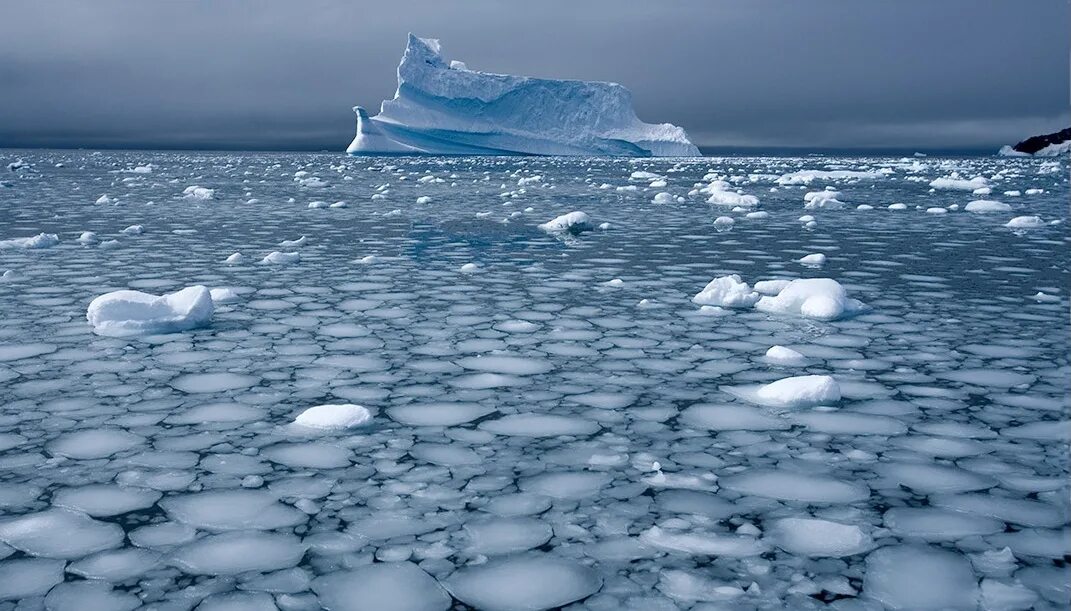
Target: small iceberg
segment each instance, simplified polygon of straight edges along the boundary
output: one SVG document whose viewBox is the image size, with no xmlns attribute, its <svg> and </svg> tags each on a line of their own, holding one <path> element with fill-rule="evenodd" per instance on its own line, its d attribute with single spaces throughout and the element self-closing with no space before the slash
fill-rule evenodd
<svg viewBox="0 0 1071 611">
<path fill-rule="evenodd" d="M 294 424 L 307 428 L 322 429 L 347 429 L 360 426 L 370 421 L 372 416 L 371 412 L 363 406 L 352 404 L 327 404 L 311 407 L 305 410 L 295 418 Z"/>
<path fill-rule="evenodd" d="M 835 280 L 827 278 L 795 279 L 775 296 L 762 297 L 755 305 L 756 309 L 770 313 L 794 315 L 828 321 L 836 320 L 869 310 L 868 306 L 858 300 L 849 298 L 845 289 Z"/>
<path fill-rule="evenodd" d="M 122 290 L 108 293 L 97 297 L 88 306 L 86 317 L 96 333 L 108 336 L 124 336 L 142 334 L 171 333 L 208 325 L 213 315 L 213 303 L 209 289 L 204 286 L 198 285 L 160 296 L 133 290 Z"/>
<path fill-rule="evenodd" d="M 586 213 L 579 211 L 575 211 L 557 217 L 549 221 L 538 226 L 542 230 L 548 233 L 578 235 L 583 232 L 593 230 L 593 225 L 589 217 Z"/>
<path fill-rule="evenodd" d="M 58 244 L 60 241 L 56 234 L 51 234 L 41 233 L 31 237 L 16 238 L 0 240 L 0 249 L 18 248 L 31 249 L 38 249 L 49 248 Z"/>
<path fill-rule="evenodd" d="M 743 282 L 739 275 L 735 274 L 716 278 L 708 283 L 704 289 L 692 298 L 693 304 L 734 308 L 748 308 L 754 306 L 759 300 L 761 296 L 758 292 L 753 291 L 747 283 Z"/>
</svg>

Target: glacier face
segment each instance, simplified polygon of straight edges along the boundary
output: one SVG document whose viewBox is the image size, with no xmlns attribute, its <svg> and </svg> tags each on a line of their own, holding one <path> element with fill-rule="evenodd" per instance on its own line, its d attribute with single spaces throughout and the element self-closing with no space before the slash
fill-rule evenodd
<svg viewBox="0 0 1071 611">
<path fill-rule="evenodd" d="M 640 121 L 632 108 L 630 91 L 615 83 L 533 78 L 471 71 L 460 61 L 446 62 L 442 57 L 438 40 L 417 38 L 411 34 L 398 70 L 398 88 L 394 98 L 383 102 L 379 114 L 371 118 L 363 107 L 355 107 L 358 132 L 346 152 L 357 155 L 423 154 L 446 155 L 564 155 L 666 157 L 700 155 L 682 128 L 669 124 L 650 124 Z"/>
</svg>

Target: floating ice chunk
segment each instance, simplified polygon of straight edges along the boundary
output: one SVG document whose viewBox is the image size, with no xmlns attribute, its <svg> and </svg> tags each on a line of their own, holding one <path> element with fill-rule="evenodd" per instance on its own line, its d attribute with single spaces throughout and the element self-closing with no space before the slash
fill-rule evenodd
<svg viewBox="0 0 1071 611">
<path fill-rule="evenodd" d="M 675 202 L 676 198 L 670 193 L 666 192 L 658 192 L 653 198 L 651 202 L 657 204 L 667 204 Z M 665 186 L 664 184 L 661 186 Z"/>
<path fill-rule="evenodd" d="M 56 585 L 64 582 L 64 562 L 60 560 L 54 560 L 38 558 L 21 558 L 0 561 L 0 601 L 18 600 L 43 596 Z"/>
<path fill-rule="evenodd" d="M 80 511 L 94 517 L 113 516 L 153 506 L 160 497 L 162 493 L 150 490 L 117 486 L 113 484 L 91 484 L 85 486 L 61 489 L 53 495 L 52 504 L 55 506 Z"/>
<path fill-rule="evenodd" d="M 735 224 L 735 220 L 731 217 L 727 216 L 718 216 L 714 221 L 714 225 L 716 229 L 726 229 L 731 227 Z"/>
<path fill-rule="evenodd" d="M 546 223 L 539 225 L 539 229 L 549 233 L 565 233 L 576 235 L 593 229 L 593 225 L 589 217 L 585 212 L 575 211 L 557 217 Z"/>
<path fill-rule="evenodd" d="M 232 265 L 237 264 L 244 263 L 246 259 L 246 256 L 239 252 L 236 252 L 227 257 L 224 262 Z"/>
<path fill-rule="evenodd" d="M 99 243 L 99 248 L 107 249 L 116 248 L 120 246 L 120 241 L 113 239 L 111 240 L 106 240 Z"/>
<path fill-rule="evenodd" d="M 690 554 L 737 558 L 757 556 L 769 551 L 769 547 L 760 540 L 752 536 L 727 534 L 710 532 L 670 532 L 655 525 L 641 533 L 639 538 L 641 542 L 653 548 Z"/>
<path fill-rule="evenodd" d="M 210 295 L 213 302 L 218 303 L 228 303 L 238 301 L 240 298 L 238 294 L 234 289 L 227 287 L 221 287 L 217 288 L 210 289 Z"/>
<path fill-rule="evenodd" d="M 350 466 L 353 452 L 347 448 L 324 443 L 280 443 L 261 449 L 261 455 L 273 462 L 296 468 L 331 469 Z"/>
<path fill-rule="evenodd" d="M 722 387 L 725 391 L 744 400 L 773 407 L 790 408 L 808 407 L 818 405 L 827 405 L 838 402 L 841 398 L 841 388 L 833 377 L 820 375 L 808 375 L 784 378 L 768 384 L 756 387 L 747 386 L 733 387 Z"/>
<path fill-rule="evenodd" d="M 311 209 L 319 209 L 328 207 L 328 203 L 324 201 L 311 201 L 307 207 Z"/>
<path fill-rule="evenodd" d="M 976 189 L 988 186 L 988 181 L 985 177 L 977 176 L 969 180 L 966 180 L 954 175 L 950 177 L 943 177 L 935 179 L 929 183 L 930 187 L 936 189 L 973 191 Z"/>
<path fill-rule="evenodd" d="M 619 278 L 615 278 L 603 283 L 607 286 L 614 287 L 619 287 L 624 285 L 624 281 Z"/>
<path fill-rule="evenodd" d="M 764 219 L 770 216 L 768 212 L 764 211 L 755 211 L 753 212 L 749 212 L 745 214 L 745 218 L 752 219 Z"/>
<path fill-rule="evenodd" d="M 496 373 L 514 375 L 533 375 L 547 373 L 555 367 L 548 361 L 536 358 L 493 354 L 488 355 L 462 358 L 457 360 L 457 364 L 467 369 Z"/>
<path fill-rule="evenodd" d="M 284 240 L 279 243 L 279 246 L 286 248 L 298 248 L 302 247 L 308 243 L 308 239 L 305 235 L 300 238 L 295 240 Z"/>
<path fill-rule="evenodd" d="M 806 363 L 806 357 L 797 351 L 779 345 L 775 345 L 768 349 L 764 356 L 765 360 L 773 364 L 787 366 L 800 366 Z"/>
<path fill-rule="evenodd" d="M 606 473 L 586 471 L 566 471 L 564 472 L 549 472 L 523 479 L 519 483 L 520 489 L 525 492 L 538 494 L 548 497 L 557 499 L 574 500 L 587 498 L 598 495 L 601 489 L 612 481 L 612 476 Z"/>
<path fill-rule="evenodd" d="M 439 403 L 421 403 L 392 407 L 387 410 L 388 415 L 397 422 L 414 426 L 454 426 L 476 420 L 496 411 L 493 407 L 486 406 L 475 403 L 456 403 L 443 402 Z"/>
<path fill-rule="evenodd" d="M 444 581 L 444 586 L 457 599 L 469 606 L 486 611 L 533 611 L 562 607 L 596 593 L 602 587 L 602 579 L 596 571 L 573 560 L 542 554 L 526 554 L 492 561 L 485 564 L 469 566 L 461 568 Z"/>
<path fill-rule="evenodd" d="M 108 457 L 135 448 L 146 441 L 143 437 L 121 429 L 103 427 L 92 429 L 84 429 L 63 434 L 47 444 L 46 449 L 52 454 L 80 460 L 87 460 Z"/>
<path fill-rule="evenodd" d="M 368 255 L 363 257 L 356 262 L 366 265 L 371 264 L 379 260 L 379 258 L 375 255 Z"/>
<path fill-rule="evenodd" d="M 1031 297 L 1041 303 L 1059 303 L 1061 298 L 1057 295 L 1051 295 L 1040 291 Z"/>
<path fill-rule="evenodd" d="M 49 248 L 59 244 L 60 240 L 56 234 L 40 233 L 31 237 L 16 238 L 0 240 L 0 249 L 20 248 L 29 249 L 38 249 Z"/>
<path fill-rule="evenodd" d="M 817 410 L 793 414 L 789 418 L 797 423 L 801 424 L 811 431 L 837 435 L 901 435 L 907 431 L 906 425 L 901 421 L 895 418 L 873 414 L 868 414 L 848 412 L 836 412 Z"/>
<path fill-rule="evenodd" d="M 731 601 L 745 595 L 745 590 L 729 583 L 713 580 L 695 573 L 677 569 L 663 569 L 660 573 L 657 588 L 668 597 L 688 603 L 697 601 L 718 602 L 724 602 Z M 713 610 L 726 607 L 714 606 Z"/>
<path fill-rule="evenodd" d="M 732 207 L 742 207 L 747 208 L 757 206 L 759 202 L 758 198 L 752 195 L 741 194 L 730 190 L 730 185 L 723 181 L 715 181 L 700 191 L 709 195 L 707 203 L 716 205 Z"/>
<path fill-rule="evenodd" d="M 782 419 L 765 415 L 754 408 L 737 404 L 718 405 L 714 404 L 697 404 L 689 407 L 679 414 L 679 422 L 691 428 L 720 431 L 745 430 L 759 431 L 764 430 L 781 430 L 790 428 L 790 424 Z"/>
<path fill-rule="evenodd" d="M 838 209 L 843 208 L 845 204 L 837 198 L 843 196 L 840 191 L 828 190 L 809 192 L 804 195 L 804 208 L 808 210 L 823 209 Z"/>
<path fill-rule="evenodd" d="M 986 213 L 1009 212 L 1013 209 L 1010 205 L 998 201 L 982 200 L 976 200 L 968 203 L 964 208 L 965 211 L 973 213 Z"/>
<path fill-rule="evenodd" d="M 431 198 L 428 196 L 421 196 L 416 199 L 416 203 L 419 204 L 426 204 L 431 202 Z"/>
<path fill-rule="evenodd" d="M 479 270 L 479 266 L 477 264 L 469 262 L 461 266 L 459 271 L 466 273 L 473 273 Z"/>
<path fill-rule="evenodd" d="M 464 529 L 469 541 L 469 551 L 476 554 L 493 555 L 512 553 L 529 550 L 540 546 L 549 541 L 553 534 L 550 524 L 538 519 L 523 517 L 512 517 L 487 520 L 471 521 L 465 524 Z"/>
<path fill-rule="evenodd" d="M 264 264 L 278 265 L 279 264 L 291 264 L 300 261 L 300 253 L 296 252 L 287 252 L 273 251 L 264 257 L 259 263 Z"/>
<path fill-rule="evenodd" d="M 898 536 L 937 541 L 960 539 L 964 537 L 986 535 L 1002 532 L 1005 527 L 1004 522 L 993 518 L 931 507 L 894 507 L 884 513 L 884 525 Z"/>
<path fill-rule="evenodd" d="M 1029 229 L 1043 227 L 1046 223 L 1038 216 L 1018 216 L 1007 222 L 1004 226 L 1015 229 Z"/>
<path fill-rule="evenodd" d="M 261 490 L 231 489 L 200 492 L 167 497 L 159 502 L 160 507 L 173 519 L 203 529 L 219 531 L 254 529 L 268 530 L 291 527 L 306 522 L 307 516 L 293 507 L 279 503 L 273 495 Z"/>
<path fill-rule="evenodd" d="M 775 521 L 767 533 L 778 547 L 793 554 L 814 557 L 840 557 L 858 554 L 869 550 L 873 545 L 871 538 L 859 526 L 812 518 L 784 518 Z"/>
<path fill-rule="evenodd" d="M 90 579 L 96 579 L 114 582 L 121 582 L 141 575 L 157 567 L 159 563 L 159 554 L 149 550 L 127 547 L 122 549 L 108 550 L 99 552 L 72 563 L 67 568 L 67 572 Z"/>
<path fill-rule="evenodd" d="M 736 308 L 749 308 L 759 301 L 760 295 L 751 289 L 748 284 L 743 282 L 739 275 L 735 274 L 716 278 L 708 283 L 704 289 L 692 298 L 694 304 Z"/>
<path fill-rule="evenodd" d="M 974 195 L 988 195 L 992 193 L 992 188 L 988 187 L 981 187 L 973 190 L 972 193 Z"/>
<path fill-rule="evenodd" d="M 501 435 L 531 437 L 555 437 L 565 435 L 574 435 L 585 436 L 593 434 L 599 431 L 601 427 L 595 422 L 575 417 L 550 414 L 527 413 L 525 414 L 511 414 L 495 420 L 489 420 L 482 422 L 478 425 L 479 429 Z"/>
<path fill-rule="evenodd" d="M 807 185 L 816 180 L 826 181 L 876 179 L 883 178 L 890 171 L 829 170 L 805 170 L 782 175 L 776 179 L 778 185 Z"/>
<path fill-rule="evenodd" d="M 121 230 L 121 233 L 127 235 L 139 235 L 143 233 L 144 229 L 142 225 L 131 225 Z"/>
<path fill-rule="evenodd" d="M 363 406 L 352 404 L 327 404 L 311 407 L 305 410 L 295 418 L 294 423 L 300 426 L 318 429 L 345 429 L 357 427 L 368 423 L 372 417 L 371 412 Z"/>
<path fill-rule="evenodd" d="M 847 291 L 835 280 L 826 278 L 794 279 L 774 297 L 761 297 L 754 306 L 764 312 L 793 315 L 830 321 L 865 311 L 869 308 L 860 301 L 848 298 Z"/>
<path fill-rule="evenodd" d="M 90 231 L 85 231 L 80 234 L 76 241 L 84 245 L 88 245 L 89 244 L 97 241 L 97 233 Z"/>
<path fill-rule="evenodd" d="M 721 478 L 718 483 L 722 488 L 746 495 L 815 504 L 831 504 L 852 503 L 866 499 L 870 496 L 870 489 L 864 484 L 839 480 L 828 476 L 808 474 L 782 470 L 758 469 L 752 469 Z"/>
<path fill-rule="evenodd" d="M 908 205 L 901 203 L 895 203 L 887 206 L 887 209 L 893 211 L 906 210 Z"/>
<path fill-rule="evenodd" d="M 900 545 L 880 548 L 867 556 L 862 595 L 880 602 L 889 608 L 899 610 L 922 610 L 975 609 L 979 594 L 977 580 L 968 558 L 959 553 L 932 546 L 912 545 Z"/>
<path fill-rule="evenodd" d="M 159 296 L 132 290 L 121 290 L 98 296 L 89 304 L 86 315 L 95 332 L 101 335 L 118 336 L 152 333 L 170 333 L 206 326 L 212 319 L 213 305 L 210 293 L 206 287 L 198 285 L 186 288 L 176 292 Z"/>
<path fill-rule="evenodd" d="M 98 205 L 105 205 L 115 203 L 116 200 L 111 198 L 106 194 L 102 194 L 94 203 Z"/>
<path fill-rule="evenodd" d="M 873 210 L 875 208 L 871 205 L 867 204 L 861 204 L 856 206 L 856 210 L 865 211 Z"/>
<path fill-rule="evenodd" d="M 238 531 L 206 536 L 179 548 L 172 553 L 172 561 L 186 573 L 198 575 L 232 575 L 253 571 L 261 572 L 278 570 L 296 566 L 305 554 L 306 548 L 295 535 L 249 531 Z"/>
<path fill-rule="evenodd" d="M 183 198 L 200 201 L 209 200 L 214 198 L 215 190 L 195 185 L 184 188 L 183 194 Z"/>
<path fill-rule="evenodd" d="M 933 494 L 930 499 L 932 505 L 966 513 L 987 516 L 1015 524 L 1034 527 L 1053 528 L 1065 525 L 1067 518 L 1066 512 L 1053 504 L 1027 499 L 1013 498 L 983 493 L 968 493 L 964 494 Z"/>
<path fill-rule="evenodd" d="M 797 261 L 805 266 L 812 267 L 821 267 L 827 262 L 827 258 L 825 254 L 819 253 L 815 253 L 804 256 Z"/>
<path fill-rule="evenodd" d="M 83 513 L 64 509 L 49 509 L 36 513 L 26 514 L 0 521 L 0 541 L 27 554 L 40 557 L 66 559 L 76 559 L 98 551 L 119 547 L 125 539 L 124 530 L 117 524 L 94 520 Z"/>
<path fill-rule="evenodd" d="M 92 581 L 73 582 L 61 583 L 51 590 L 45 598 L 45 607 L 50 611 L 131 611 L 142 606 L 142 601 L 135 595 L 125 591 L 113 589 L 110 584 Z"/>
<path fill-rule="evenodd" d="M 257 383 L 260 378 L 248 375 L 224 372 L 226 373 L 219 373 L 183 374 L 170 381 L 171 386 L 185 393 L 215 393 L 247 388 Z"/>
<path fill-rule="evenodd" d="M 433 577 L 410 562 L 368 564 L 352 570 L 339 570 L 314 579 L 310 585 L 324 607 L 333 611 L 444 611 L 451 607 L 451 598 Z"/>
</svg>

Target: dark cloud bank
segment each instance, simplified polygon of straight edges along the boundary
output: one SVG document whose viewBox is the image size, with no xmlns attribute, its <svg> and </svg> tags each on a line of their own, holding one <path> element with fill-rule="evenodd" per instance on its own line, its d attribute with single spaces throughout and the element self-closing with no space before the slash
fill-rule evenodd
<svg viewBox="0 0 1071 611">
<path fill-rule="evenodd" d="M 446 56 L 466 61 L 470 68 L 495 72 L 622 82 L 633 91 L 638 114 L 646 121 L 679 123 L 702 148 L 768 148 L 991 149 L 1033 134 L 1058 129 L 1069 123 L 1069 6 L 1067 0 L 914 0 L 866 1 L 563 0 L 518 2 L 499 0 L 393 0 L 389 2 L 85 1 L 15 1 L 0 3 L 0 146 L 343 150 L 352 135 L 352 104 L 375 108 L 394 93 L 396 67 L 408 31 L 442 39 Z"/>
</svg>

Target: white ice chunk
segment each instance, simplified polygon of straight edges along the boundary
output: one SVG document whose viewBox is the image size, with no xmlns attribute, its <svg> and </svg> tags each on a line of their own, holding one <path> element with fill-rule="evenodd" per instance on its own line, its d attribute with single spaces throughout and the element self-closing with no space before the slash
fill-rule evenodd
<svg viewBox="0 0 1071 611">
<path fill-rule="evenodd" d="M 542 230 L 549 233 L 565 233 L 577 235 L 583 232 L 592 230 L 593 226 L 592 222 L 586 213 L 579 211 L 575 211 L 557 217 L 537 227 Z"/>
<path fill-rule="evenodd" d="M 716 278 L 708 283 L 704 288 L 692 298 L 694 304 L 736 308 L 747 308 L 756 304 L 761 296 L 756 292 L 751 290 L 750 286 L 742 280 L 739 275 L 735 274 Z"/>
<path fill-rule="evenodd" d="M 368 423 L 372 417 L 371 412 L 363 406 L 352 404 L 326 404 L 308 408 L 295 418 L 294 423 L 303 427 L 319 429 L 345 429 L 357 427 Z"/>
<path fill-rule="evenodd" d="M 824 320 L 835 320 L 868 310 L 867 306 L 860 301 L 847 297 L 847 291 L 835 280 L 826 278 L 794 279 L 774 297 L 762 297 L 755 305 L 757 309 L 771 313 L 793 315 Z"/>
<path fill-rule="evenodd" d="M 787 366 L 799 366 L 805 364 L 807 359 L 803 354 L 795 350 L 779 345 L 775 345 L 768 349 L 764 356 L 765 361 L 773 364 Z"/>
<path fill-rule="evenodd" d="M 0 240 L 0 249 L 20 248 L 29 249 L 38 249 L 49 248 L 57 245 L 60 241 L 56 234 L 40 233 L 31 237 L 15 238 Z"/>
<path fill-rule="evenodd" d="M 853 503 L 870 497 L 870 489 L 864 484 L 839 480 L 828 476 L 807 474 L 781 470 L 759 469 L 751 469 L 740 473 L 720 478 L 719 483 L 722 488 L 743 494 L 783 500 L 819 504 Z"/>
<path fill-rule="evenodd" d="M 976 200 L 968 203 L 964 208 L 965 211 L 973 213 L 990 213 L 1009 212 L 1013 209 L 1010 205 L 997 201 L 983 200 Z"/>
<path fill-rule="evenodd" d="M 116 336 L 155 333 L 174 333 L 207 325 L 212 320 L 213 304 L 210 292 L 206 287 L 198 285 L 186 288 L 176 292 L 159 296 L 132 290 L 121 290 L 99 296 L 90 303 L 86 315 L 95 332 L 101 335 Z"/>
</svg>

